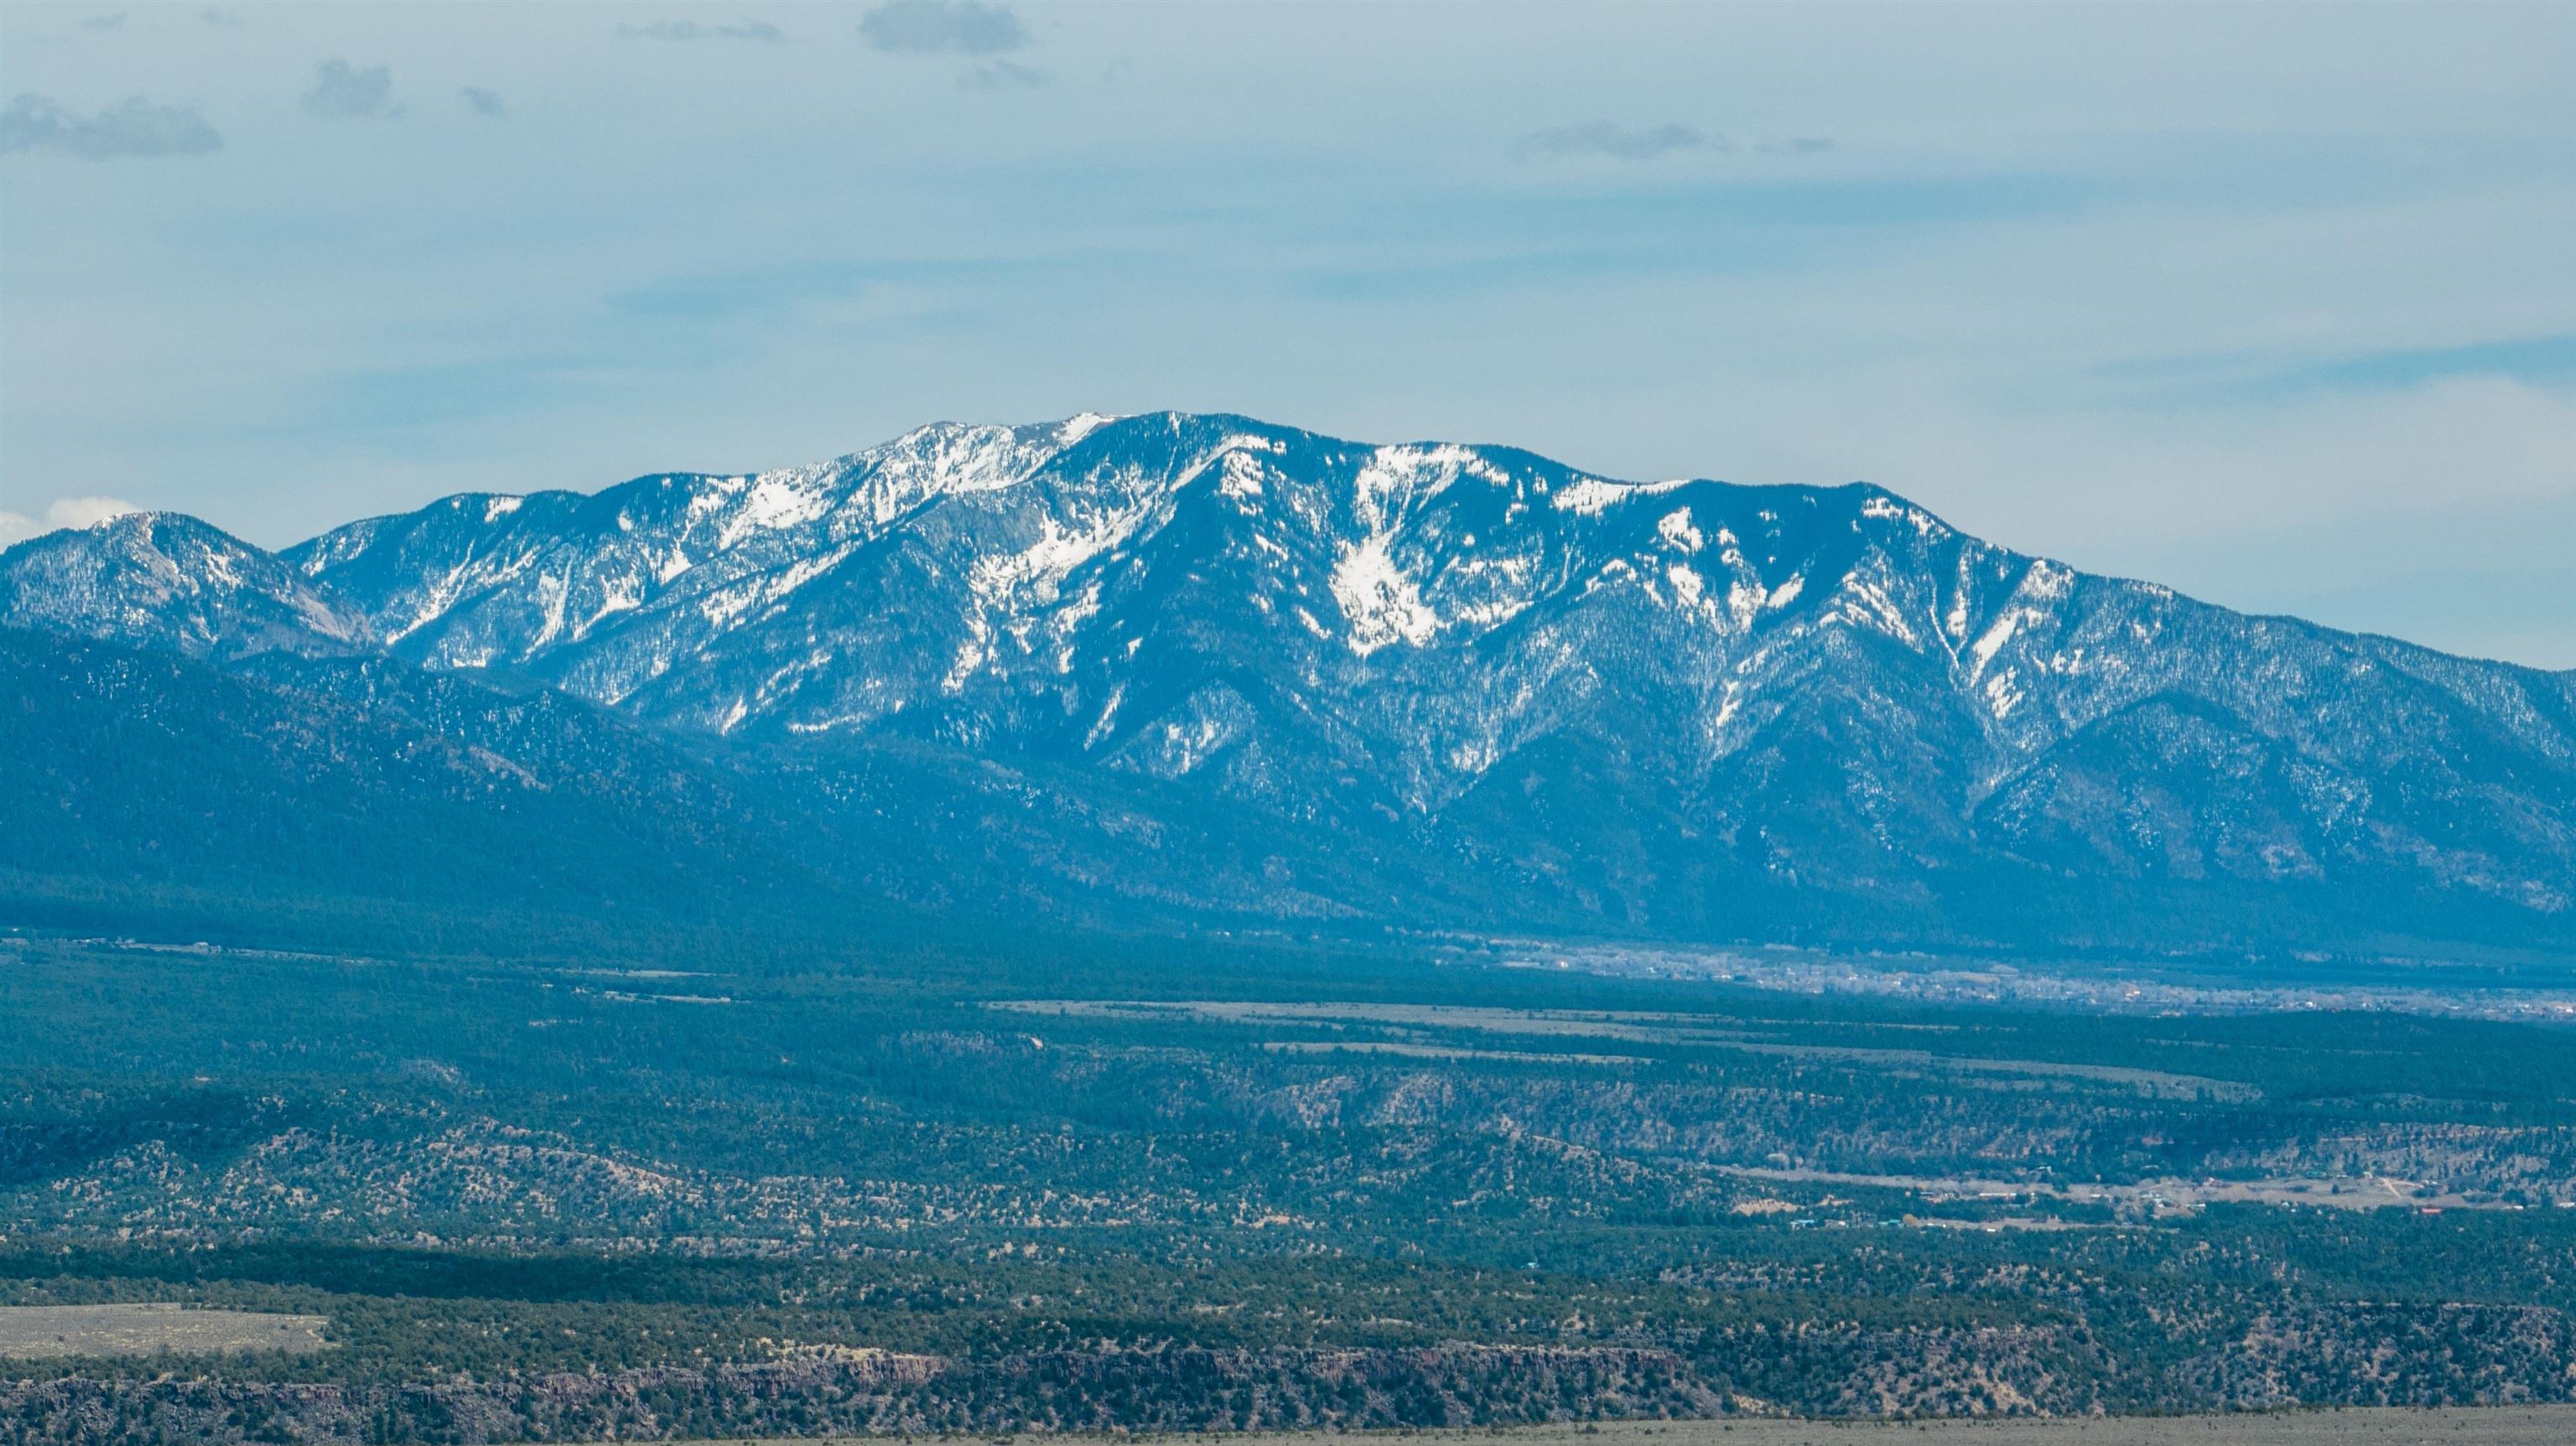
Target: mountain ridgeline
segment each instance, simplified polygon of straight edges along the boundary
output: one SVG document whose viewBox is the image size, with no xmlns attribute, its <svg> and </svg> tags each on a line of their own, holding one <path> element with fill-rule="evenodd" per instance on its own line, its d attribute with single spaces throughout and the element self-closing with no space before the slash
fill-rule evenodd
<svg viewBox="0 0 2576 1446">
<path fill-rule="evenodd" d="M 4 802 L 13 888 L 52 898 L 125 881 L 404 900 L 427 888 L 536 911 L 618 906 L 856 920 L 882 909 L 1144 926 L 1435 931 L 2021 950 L 2561 950 L 2576 943 L 2576 678 L 2213 607 L 2147 583 L 2089 575 L 1968 537 L 1886 490 L 1609 481 L 1506 447 L 1356 444 L 1237 417 L 1160 414 L 1021 427 L 938 425 L 831 463 L 754 476 L 654 475 L 592 494 L 462 495 L 268 554 L 181 515 L 133 515 L 0 554 L 0 619 L 17 708 L 0 747 L 41 762 Z M 224 835 L 266 839 L 256 857 L 220 848 Z"/>
</svg>

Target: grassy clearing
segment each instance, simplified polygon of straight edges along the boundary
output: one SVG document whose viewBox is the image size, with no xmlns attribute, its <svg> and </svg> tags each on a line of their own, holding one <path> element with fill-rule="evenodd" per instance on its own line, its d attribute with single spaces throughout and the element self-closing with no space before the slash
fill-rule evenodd
<svg viewBox="0 0 2576 1446">
<path fill-rule="evenodd" d="M 325 1348 L 322 1316 L 215 1309 L 186 1309 L 165 1302 L 92 1305 L 0 1306 L 0 1359 L 43 1359 L 151 1356 L 158 1354 L 201 1355 L 253 1351 L 315 1352 Z"/>
</svg>

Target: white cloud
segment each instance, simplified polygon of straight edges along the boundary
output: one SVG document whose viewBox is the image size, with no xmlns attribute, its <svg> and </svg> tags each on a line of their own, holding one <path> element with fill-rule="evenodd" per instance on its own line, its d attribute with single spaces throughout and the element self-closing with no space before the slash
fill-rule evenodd
<svg viewBox="0 0 2576 1446">
<path fill-rule="evenodd" d="M 143 510 L 134 503 L 108 496 L 82 496 L 57 499 L 46 509 L 45 520 L 49 529 L 70 528 L 87 528 L 123 515 Z"/>
<path fill-rule="evenodd" d="M 14 512 L 0 511 L 0 548 L 63 529 L 86 528 L 122 515 L 144 510 L 129 502 L 105 495 L 55 499 L 44 511 L 41 520 Z"/>
</svg>

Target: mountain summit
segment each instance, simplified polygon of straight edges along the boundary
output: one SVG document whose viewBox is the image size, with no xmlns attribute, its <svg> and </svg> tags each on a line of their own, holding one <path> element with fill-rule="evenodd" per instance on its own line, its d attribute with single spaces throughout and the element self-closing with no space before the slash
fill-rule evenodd
<svg viewBox="0 0 2576 1446">
<path fill-rule="evenodd" d="M 2576 679 L 2209 606 L 2151 584 L 2090 575 L 1971 538 L 1886 490 L 1604 479 L 1507 447 L 1358 444 L 1232 416 L 1152 415 L 1018 427 L 937 425 L 827 464 L 756 475 L 658 474 L 592 494 L 466 495 L 340 528 L 272 557 L 185 518 L 133 519 L 23 544 L 0 558 L 0 622 L 243 664 L 264 656 L 328 657 L 378 649 L 419 668 L 554 689 L 696 745 L 713 766 L 783 783 L 846 848 L 919 863 L 887 886 L 936 897 L 982 869 L 1055 908 L 1557 931 L 1711 940 L 1776 937 L 2126 948 L 2402 940 L 2558 941 L 2576 929 Z"/>
</svg>

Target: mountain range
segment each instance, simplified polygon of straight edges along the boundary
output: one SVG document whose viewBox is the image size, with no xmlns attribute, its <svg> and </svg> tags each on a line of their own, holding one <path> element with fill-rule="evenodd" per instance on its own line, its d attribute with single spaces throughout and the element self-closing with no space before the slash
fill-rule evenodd
<svg viewBox="0 0 2576 1446">
<path fill-rule="evenodd" d="M 0 553 L 0 658 L 22 703 L 0 727 L 0 755 L 25 761 L 0 862 L 30 897 L 151 880 L 180 889 L 836 920 L 968 914 L 1153 927 L 1419 931 L 2014 950 L 2563 950 L 2576 945 L 2576 678 L 2236 611 L 1981 542 L 1885 489 L 1614 481 L 1506 447 L 1359 444 L 1233 416 L 1154 414 L 1016 427 L 939 424 L 829 463 L 755 475 L 662 474 L 587 493 L 463 494 L 267 553 L 188 516 L 138 513 Z"/>
</svg>

